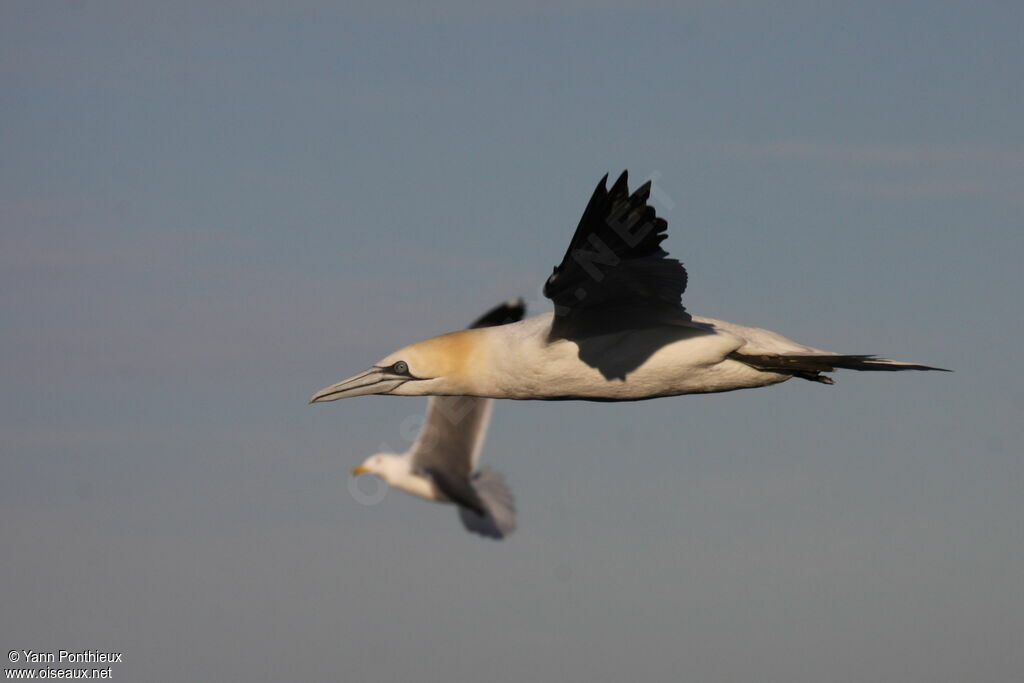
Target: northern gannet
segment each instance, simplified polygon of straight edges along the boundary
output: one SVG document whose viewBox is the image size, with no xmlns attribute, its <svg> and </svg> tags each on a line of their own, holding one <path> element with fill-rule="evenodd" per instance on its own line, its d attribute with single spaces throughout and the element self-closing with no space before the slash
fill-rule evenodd
<svg viewBox="0 0 1024 683">
<path fill-rule="evenodd" d="M 823 374 L 838 369 L 889 371 L 942 369 L 865 355 L 838 354 L 803 345 L 772 331 L 689 315 L 680 301 L 688 280 L 685 268 L 659 246 L 667 236 L 667 224 L 647 203 L 651 186 L 649 181 L 629 195 L 625 171 L 608 191 L 606 174 L 591 197 L 563 259 L 545 283 L 543 293 L 554 302 L 554 311 L 504 326 L 458 331 L 416 342 L 384 357 L 368 370 L 316 392 L 310 403 L 371 394 L 410 395 L 459 395 L 510 399 L 631 401 L 686 394 L 723 392 L 778 384 L 795 377 L 827 384 L 835 383 Z"/>
<path fill-rule="evenodd" d="M 429 398 L 422 428 L 409 451 L 402 454 L 376 453 L 352 470 L 352 475 L 376 474 L 390 485 L 424 499 L 457 505 L 460 519 L 467 530 L 490 538 L 501 539 L 511 534 L 515 527 L 515 509 L 513 496 L 502 475 L 487 467 L 477 469 L 477 464 L 491 415 L 493 400 L 464 396 L 440 396 Z M 501 325 L 521 320 L 526 309 L 522 299 L 507 302 L 489 311 L 471 325 L 471 329 Z"/>
</svg>

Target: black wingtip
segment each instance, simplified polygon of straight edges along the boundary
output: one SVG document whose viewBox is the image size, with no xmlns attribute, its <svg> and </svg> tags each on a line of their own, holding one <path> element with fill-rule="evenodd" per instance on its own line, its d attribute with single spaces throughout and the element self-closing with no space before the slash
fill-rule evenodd
<svg viewBox="0 0 1024 683">
<path fill-rule="evenodd" d="M 483 315 L 471 324 L 469 328 L 480 328 L 485 327 L 498 326 L 520 321 L 524 317 L 526 308 L 525 301 L 521 298 L 516 298 L 505 302 L 495 307 Z"/>
<path fill-rule="evenodd" d="M 608 194 L 611 199 L 618 197 L 624 197 L 628 196 L 628 170 L 624 170 L 620 175 L 613 185 Z"/>
<path fill-rule="evenodd" d="M 624 311 L 643 310 L 648 322 L 655 319 L 682 322 L 691 320 L 680 301 L 687 284 L 686 272 L 679 260 L 671 259 L 661 245 L 667 237 L 667 221 L 657 216 L 656 208 L 647 203 L 654 183 L 649 180 L 640 184 L 633 194 L 628 193 L 628 169 L 622 171 L 610 190 L 605 191 L 608 174 L 603 177 L 585 208 L 560 264 L 556 266 L 544 285 L 543 294 L 554 302 L 556 318 L 563 321 L 572 318 L 576 333 L 585 328 L 580 321 L 589 319 L 602 326 L 612 314 L 621 317 Z M 552 328 L 555 337 L 571 334 L 564 324 L 557 332 Z"/>
</svg>

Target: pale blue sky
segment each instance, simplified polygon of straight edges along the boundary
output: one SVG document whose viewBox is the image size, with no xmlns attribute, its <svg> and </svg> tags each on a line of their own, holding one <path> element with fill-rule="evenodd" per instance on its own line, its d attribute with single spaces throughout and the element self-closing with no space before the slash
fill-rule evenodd
<svg viewBox="0 0 1024 683">
<path fill-rule="evenodd" d="M 998 683 L 1024 671 L 1024 463 L 1021 458 L 1024 214 L 1024 8 L 1015 2 L 704 2 L 439 3 L 409 11 L 397 3 L 5 2 L 0 9 L 0 425 L 4 434 L 0 484 L 0 644 L 16 650 L 103 649 L 125 652 L 114 680 L 601 681 Z M 537 313 L 550 309 L 538 293 L 599 177 L 625 169 L 656 181 L 656 202 L 671 224 L 667 247 L 691 272 L 686 304 L 693 313 L 772 328 L 814 346 L 953 367 L 955 374 L 841 374 L 835 387 L 802 382 L 730 395 L 668 399 L 637 404 L 499 403 L 484 459 L 508 476 L 521 506 L 519 532 L 501 545 L 466 535 L 452 510 L 390 492 L 378 506 L 360 505 L 347 490 L 347 470 L 382 445 L 405 448 L 404 421 L 424 410 L 422 399 L 372 397 L 308 407 L 307 396 L 412 340 L 460 327 L 500 300 L 523 295 Z"/>
</svg>

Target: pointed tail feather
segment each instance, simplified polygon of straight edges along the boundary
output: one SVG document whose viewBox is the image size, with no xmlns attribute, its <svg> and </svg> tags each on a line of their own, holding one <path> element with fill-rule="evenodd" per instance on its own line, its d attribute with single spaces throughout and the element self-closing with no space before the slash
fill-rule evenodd
<svg viewBox="0 0 1024 683">
<path fill-rule="evenodd" d="M 484 504 L 486 515 L 482 516 L 467 508 L 459 506 L 458 510 L 461 521 L 467 530 L 494 539 L 501 539 L 511 534 L 516 529 L 515 516 L 515 504 L 513 495 L 502 475 L 489 468 L 485 467 L 473 475 L 471 483 L 478 497 Z"/>
<path fill-rule="evenodd" d="M 741 354 L 734 351 L 733 358 L 760 370 L 790 374 L 806 379 L 831 384 L 835 381 L 823 376 L 819 373 L 832 372 L 836 369 L 846 369 L 862 371 L 901 371 L 910 370 L 951 372 L 945 369 L 913 363 L 896 361 L 869 355 L 811 354 L 800 355 L 778 354 Z"/>
</svg>

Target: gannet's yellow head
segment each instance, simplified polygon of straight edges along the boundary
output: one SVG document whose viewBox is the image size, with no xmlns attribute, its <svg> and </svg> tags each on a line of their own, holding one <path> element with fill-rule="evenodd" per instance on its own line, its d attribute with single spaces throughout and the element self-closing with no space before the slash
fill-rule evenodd
<svg viewBox="0 0 1024 683">
<path fill-rule="evenodd" d="M 364 372 L 320 390 L 310 399 L 310 403 L 333 401 L 342 398 L 375 394 L 406 395 L 474 395 L 478 382 L 473 380 L 486 366 L 487 346 L 485 329 L 470 329 L 450 333 L 420 341 L 392 353 Z"/>
</svg>

